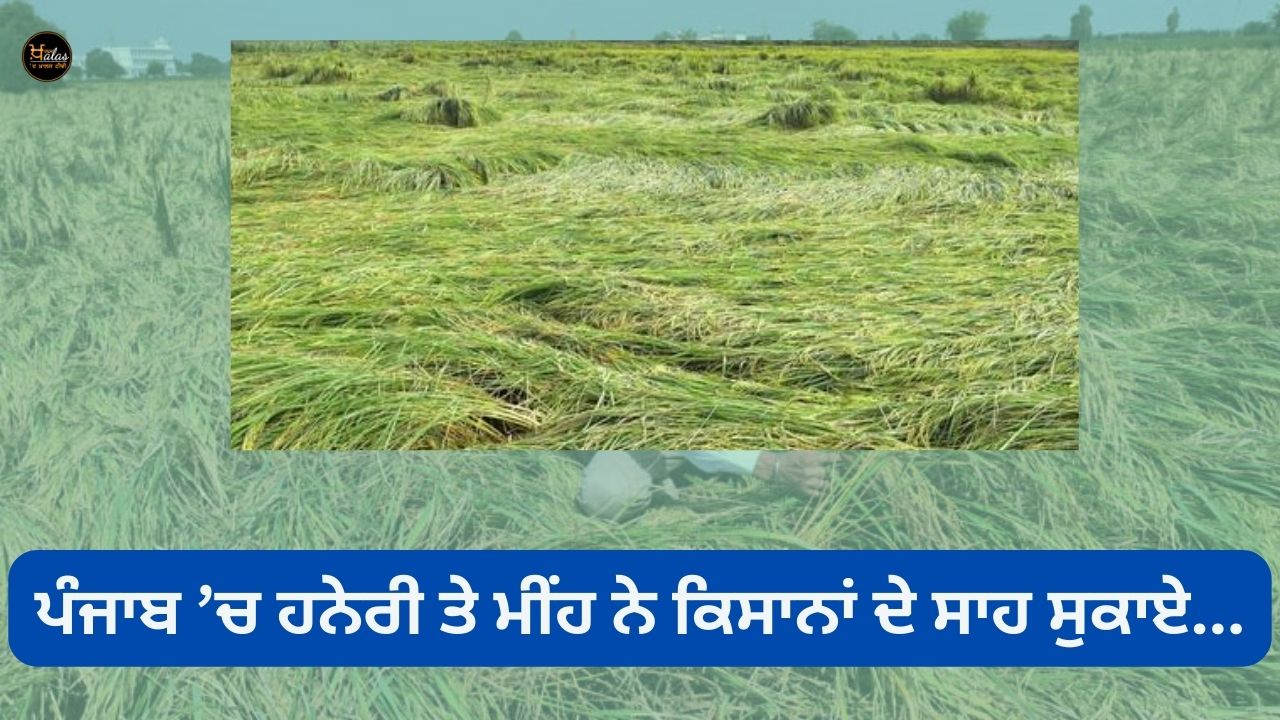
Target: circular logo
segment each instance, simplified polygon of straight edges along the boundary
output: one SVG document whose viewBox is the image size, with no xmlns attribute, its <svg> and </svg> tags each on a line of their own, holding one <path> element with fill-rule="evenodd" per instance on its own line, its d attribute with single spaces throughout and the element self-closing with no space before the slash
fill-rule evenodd
<svg viewBox="0 0 1280 720">
<path fill-rule="evenodd" d="M 22 49 L 22 63 L 27 73 L 33 78 L 42 82 L 53 82 L 64 76 L 70 69 L 72 62 L 72 53 L 69 43 L 62 35 L 47 30 L 33 35 L 27 40 Z"/>
</svg>

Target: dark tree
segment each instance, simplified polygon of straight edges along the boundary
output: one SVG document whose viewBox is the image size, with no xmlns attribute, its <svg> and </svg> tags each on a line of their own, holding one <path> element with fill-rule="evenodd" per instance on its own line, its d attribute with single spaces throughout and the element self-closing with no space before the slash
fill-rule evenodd
<svg viewBox="0 0 1280 720">
<path fill-rule="evenodd" d="M 510 42 L 522 42 L 524 39 L 521 33 L 517 30 L 512 29 L 505 37 L 505 41 Z"/>
<path fill-rule="evenodd" d="M 853 29 L 825 20 L 817 20 L 812 27 L 812 39 L 821 42 L 841 42 L 856 41 L 859 37 Z"/>
<path fill-rule="evenodd" d="M 115 60 L 112 55 L 101 49 L 94 49 L 89 52 L 85 62 L 85 68 L 89 77 L 93 78 L 114 79 L 123 76 L 126 71 Z"/>
<path fill-rule="evenodd" d="M 0 63 L 0 92 L 20 92 L 29 90 L 40 85 L 37 81 L 32 80 L 17 61 L 19 49 L 25 52 L 24 41 L 37 32 L 44 30 L 58 31 L 52 24 L 36 15 L 31 5 L 21 1 L 0 4 L 0 46 L 4 53 L 13 53 Z M 73 56 L 73 67 L 78 64 Z"/>
<path fill-rule="evenodd" d="M 1166 18 L 1166 29 L 1169 34 L 1175 34 L 1178 30 L 1180 23 L 1180 13 L 1177 7 L 1175 7 Z"/>
<path fill-rule="evenodd" d="M 145 73 L 147 78 L 163 78 L 167 75 L 164 63 L 154 60 L 149 62 Z"/>
<path fill-rule="evenodd" d="M 696 30 L 692 28 L 687 28 L 678 33 L 678 39 L 684 41 L 696 41 L 698 38 L 698 34 Z"/>
<path fill-rule="evenodd" d="M 1081 5 L 1076 13 L 1071 17 L 1069 38 L 1078 41 L 1089 40 L 1093 35 L 1093 30 L 1091 21 L 1093 13 L 1092 8 L 1088 5 Z"/>
<path fill-rule="evenodd" d="M 987 14 L 979 11 L 970 10 L 959 13 L 947 23 L 946 33 L 949 39 L 956 41 L 967 42 L 979 40 L 985 36 L 986 28 L 990 18 Z"/>
<path fill-rule="evenodd" d="M 1239 34 L 1247 36 L 1269 35 L 1273 30 L 1271 22 L 1257 21 L 1249 21 L 1239 30 Z"/>
<path fill-rule="evenodd" d="M 1280 32 L 1280 2 L 1275 7 L 1271 16 L 1271 24 L 1274 31 Z"/>
<path fill-rule="evenodd" d="M 210 77 L 224 75 L 228 73 L 229 65 L 224 63 L 213 57 L 200 53 L 193 53 L 191 60 L 187 67 L 188 71 L 194 76 L 199 77 Z"/>
</svg>

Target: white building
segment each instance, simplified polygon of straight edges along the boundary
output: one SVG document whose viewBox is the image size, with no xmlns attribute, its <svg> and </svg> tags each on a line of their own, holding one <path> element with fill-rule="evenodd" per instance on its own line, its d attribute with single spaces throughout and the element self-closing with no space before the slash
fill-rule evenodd
<svg viewBox="0 0 1280 720">
<path fill-rule="evenodd" d="M 737 42 L 746 42 L 748 39 L 748 35 L 741 33 L 735 33 L 731 34 L 727 33 L 718 27 L 710 33 L 699 36 L 698 40 L 704 42 L 726 42 L 730 41 Z"/>
<path fill-rule="evenodd" d="M 165 75 L 171 76 L 177 74 L 176 60 L 172 49 L 164 38 L 159 38 L 149 47 L 106 47 L 102 49 L 111 55 L 117 64 L 125 70 L 127 77 L 135 77 L 145 76 L 151 63 L 158 62 L 164 67 Z"/>
</svg>

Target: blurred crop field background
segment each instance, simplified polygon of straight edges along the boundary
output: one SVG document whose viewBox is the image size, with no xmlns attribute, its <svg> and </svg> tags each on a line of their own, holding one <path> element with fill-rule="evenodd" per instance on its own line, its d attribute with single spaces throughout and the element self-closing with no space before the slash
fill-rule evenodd
<svg viewBox="0 0 1280 720">
<path fill-rule="evenodd" d="M 612 526 L 575 513 L 576 470 L 558 454 L 542 452 L 338 453 L 241 452 L 230 449 L 230 86 L 225 82 L 63 84 L 0 101 L 0 543 L 3 565 L 32 548 L 1246 548 L 1280 563 L 1280 214 L 1274 188 L 1280 173 L 1280 46 L 1214 41 L 1189 46 L 1172 41 L 1086 44 L 1081 53 L 1080 444 L 1078 452 L 844 452 L 830 493 L 810 503 L 775 496 L 760 484 L 707 483 L 691 489 L 688 502 Z M 0 646 L 0 718 L 731 718 L 1280 718 L 1280 657 L 1246 669 L 555 668 L 419 669 L 36 669 L 21 665 Z M 0 624 L 8 623 L 7 586 L 0 593 Z M 371 116 L 412 105 L 377 105 Z M 966 172 L 963 160 L 940 171 Z"/>
<path fill-rule="evenodd" d="M 232 44 L 232 441 L 241 449 L 637 448 L 1072 449 L 1078 444 L 1078 58 L 1074 45 L 962 48 L 869 46 L 534 43 L 243 43 Z"/>
</svg>

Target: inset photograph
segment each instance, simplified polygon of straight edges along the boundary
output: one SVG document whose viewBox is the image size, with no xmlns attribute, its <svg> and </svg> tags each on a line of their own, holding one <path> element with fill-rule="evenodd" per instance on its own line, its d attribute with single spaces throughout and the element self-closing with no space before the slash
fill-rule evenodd
<svg viewBox="0 0 1280 720">
<path fill-rule="evenodd" d="M 1078 423 L 1078 56 L 1074 44 L 780 43 L 766 42 L 538 43 L 512 42 L 240 42 L 232 45 L 231 442 L 242 450 L 728 450 L 1075 449 Z"/>
</svg>

